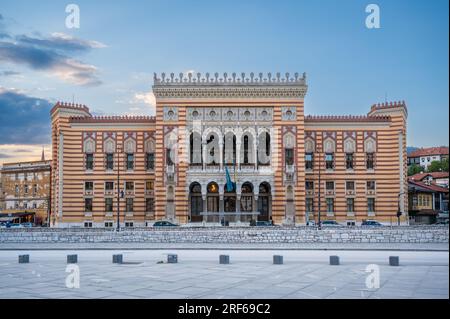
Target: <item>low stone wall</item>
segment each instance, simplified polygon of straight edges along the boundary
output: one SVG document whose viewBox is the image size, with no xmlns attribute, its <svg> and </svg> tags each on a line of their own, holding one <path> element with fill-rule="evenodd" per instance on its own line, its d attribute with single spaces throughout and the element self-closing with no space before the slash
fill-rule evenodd
<svg viewBox="0 0 450 319">
<path fill-rule="evenodd" d="M 397 227 L 363 228 L 359 227 L 345 228 L 328 228 L 320 230 L 310 227 L 299 227 L 285 228 L 277 227 L 253 228 L 249 227 L 237 228 L 199 228 L 147 229 L 131 229 L 118 232 L 114 230 L 100 229 L 55 229 L 41 228 L 19 229 L 0 229 L 0 243 L 40 243 L 108 243 L 112 242 L 169 243 L 220 243 L 225 244 L 254 243 L 334 243 L 449 243 L 449 226 L 403 226 Z"/>
</svg>

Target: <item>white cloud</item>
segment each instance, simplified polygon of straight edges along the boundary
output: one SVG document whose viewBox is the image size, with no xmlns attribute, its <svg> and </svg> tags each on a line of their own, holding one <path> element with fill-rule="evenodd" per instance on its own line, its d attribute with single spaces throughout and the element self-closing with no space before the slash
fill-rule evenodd
<svg viewBox="0 0 450 319">
<path fill-rule="evenodd" d="M 42 148 L 44 146 L 44 152 L 46 161 L 51 159 L 51 145 L 35 145 L 15 144 L 0 144 L 0 164 L 7 163 L 15 162 L 32 161 L 41 160 Z"/>
</svg>

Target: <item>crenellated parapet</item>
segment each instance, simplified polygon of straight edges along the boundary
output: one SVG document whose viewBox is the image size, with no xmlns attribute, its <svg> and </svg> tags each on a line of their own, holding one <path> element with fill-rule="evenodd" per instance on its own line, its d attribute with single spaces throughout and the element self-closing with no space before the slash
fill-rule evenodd
<svg viewBox="0 0 450 319">
<path fill-rule="evenodd" d="M 392 102 L 387 102 L 375 104 L 372 105 L 371 108 L 370 112 L 368 114 L 369 116 L 378 115 L 389 115 L 395 112 L 399 112 L 399 111 L 403 114 L 406 119 L 408 114 L 407 109 L 407 107 L 405 101 L 394 101 Z"/>
<path fill-rule="evenodd" d="M 50 114 L 53 114 L 56 110 L 61 108 L 73 110 L 78 111 L 83 111 L 90 115 L 89 110 L 89 109 L 86 105 L 73 103 L 64 102 L 58 101 L 53 107 L 50 111 Z"/>
<path fill-rule="evenodd" d="M 121 116 L 94 116 L 90 117 L 76 116 L 70 117 L 70 122 L 73 123 L 155 123 L 157 119 L 153 116 L 133 115 L 132 116 L 128 115 L 123 115 Z"/>
<path fill-rule="evenodd" d="M 177 78 L 174 73 L 170 73 L 167 77 L 165 73 L 161 73 L 160 77 L 154 72 L 154 86 L 163 85 L 209 85 L 207 84 L 224 85 L 306 85 L 306 73 L 303 73 L 300 78 L 299 73 L 294 73 L 293 78 L 288 72 L 283 75 L 279 72 L 273 75 L 269 72 L 266 76 L 262 73 L 256 74 L 252 72 L 248 76 L 243 72 L 239 74 L 235 73 L 228 74 L 226 72 L 221 75 L 217 72 L 213 74 L 207 73 L 203 75 L 200 73 L 187 73 L 187 75 L 181 72 Z"/>
<path fill-rule="evenodd" d="M 217 72 L 213 74 L 207 73 L 203 75 L 200 73 L 187 73 L 189 74 L 180 73 L 177 77 L 173 72 L 168 75 L 162 72 L 159 77 L 155 72 L 154 79 L 153 92 L 157 98 L 286 98 L 291 99 L 300 98 L 304 98 L 307 91 L 306 76 L 304 72 L 300 77 L 299 73 L 290 74 L 286 73 L 283 75 L 279 72 L 275 74 L 269 73 L 265 75 L 262 73 L 256 74 L 252 72 L 247 75 L 246 73 L 224 73 L 220 76 Z"/>
<path fill-rule="evenodd" d="M 310 122 L 387 122 L 391 120 L 390 116 L 381 115 L 381 116 L 354 115 L 309 115 L 305 117 L 305 121 Z"/>
</svg>

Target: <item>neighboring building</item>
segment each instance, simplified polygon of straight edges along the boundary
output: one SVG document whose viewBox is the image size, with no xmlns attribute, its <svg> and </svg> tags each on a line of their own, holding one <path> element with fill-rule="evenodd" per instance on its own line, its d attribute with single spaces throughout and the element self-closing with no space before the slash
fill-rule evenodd
<svg viewBox="0 0 450 319">
<path fill-rule="evenodd" d="M 0 221 L 4 221 L 9 220 L 15 222 L 36 222 L 36 224 L 45 224 L 49 213 L 50 193 L 50 162 L 43 159 L 38 161 L 11 163 L 4 163 L 1 169 L 1 179 L 2 189 L 0 201 L 1 212 L 0 217 Z"/>
<path fill-rule="evenodd" d="M 441 161 L 444 159 L 448 160 L 449 156 L 449 147 L 440 147 L 423 148 L 412 151 L 408 155 L 408 166 L 414 164 L 419 165 L 425 169 L 434 161 Z"/>
<path fill-rule="evenodd" d="M 432 172 L 428 173 L 421 173 L 410 176 L 409 179 L 416 181 L 423 182 L 429 184 L 433 183 L 439 186 L 448 188 L 449 186 L 449 172 Z"/>
<path fill-rule="evenodd" d="M 119 211 L 121 226 L 145 226 L 163 218 L 182 223 L 247 223 L 253 219 L 272 221 L 277 224 L 304 224 L 309 220 L 318 220 L 319 208 L 322 220 L 331 219 L 343 223 L 354 224 L 366 219 L 375 219 L 385 223 L 396 222 L 398 209 L 405 213 L 401 218 L 402 223 L 407 223 L 406 128 L 407 109 L 404 102 L 373 105 L 366 116 L 304 116 L 304 99 L 307 89 L 305 75 L 283 78 L 278 73 L 275 77 L 252 74 L 247 78 L 220 76 L 200 75 L 176 78 L 173 74 L 154 78 L 153 92 L 156 99 L 156 117 L 140 116 L 92 116 L 86 106 L 58 103 L 52 108 L 52 203 L 56 226 L 115 227 L 117 215 L 117 186 L 118 173 L 121 194 Z"/>
<path fill-rule="evenodd" d="M 411 177 L 408 179 L 409 205 L 409 213 L 410 223 L 423 224 L 431 224 L 443 219 L 448 219 L 448 212 L 449 190 L 447 187 L 442 187 L 430 181 L 426 177 L 422 180 L 418 180 L 415 178 Z"/>
</svg>

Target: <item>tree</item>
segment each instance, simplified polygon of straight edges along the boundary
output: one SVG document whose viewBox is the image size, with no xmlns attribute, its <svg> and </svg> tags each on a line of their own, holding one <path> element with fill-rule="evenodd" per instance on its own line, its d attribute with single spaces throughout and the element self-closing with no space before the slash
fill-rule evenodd
<svg viewBox="0 0 450 319">
<path fill-rule="evenodd" d="M 422 167 L 416 164 L 412 164 L 412 165 L 408 167 L 408 176 L 411 176 L 422 172 L 423 171 Z"/>
<path fill-rule="evenodd" d="M 435 172 L 444 171 L 448 172 L 449 170 L 449 164 L 448 159 L 444 159 L 441 161 L 432 161 L 427 170 L 429 172 Z"/>
</svg>

